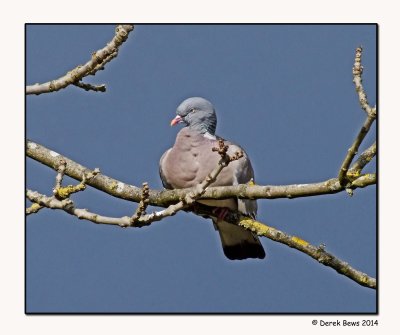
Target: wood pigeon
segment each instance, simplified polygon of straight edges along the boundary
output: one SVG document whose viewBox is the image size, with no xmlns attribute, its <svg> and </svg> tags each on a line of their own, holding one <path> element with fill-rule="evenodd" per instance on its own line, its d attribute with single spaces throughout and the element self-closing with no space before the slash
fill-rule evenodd
<svg viewBox="0 0 400 335">
<path fill-rule="evenodd" d="M 183 101 L 178 107 L 176 111 L 177 116 L 171 121 L 171 126 L 184 122 L 185 127 L 178 132 L 174 146 L 165 152 L 161 158 L 159 166 L 161 180 L 166 189 L 175 189 L 192 187 L 202 182 L 206 177 L 217 165 L 220 157 L 217 153 L 212 151 L 212 147 L 218 147 L 218 138 L 215 134 L 217 119 L 213 105 L 205 99 L 200 97 L 192 97 Z M 224 253 L 229 259 L 265 258 L 265 252 L 257 236 L 241 227 L 227 222 L 222 219 L 214 220 L 214 226 L 219 232 Z M 227 154 L 231 155 L 240 150 L 244 153 L 243 157 L 238 160 L 233 161 L 223 169 L 212 186 L 227 186 L 248 183 L 255 177 L 249 158 L 242 148 L 230 142 L 224 140 L 226 145 L 230 145 Z M 244 214 L 255 218 L 257 211 L 257 204 L 255 200 L 231 198 L 222 200 L 199 200 L 198 202 L 209 206 L 227 208 L 239 211 Z"/>
</svg>

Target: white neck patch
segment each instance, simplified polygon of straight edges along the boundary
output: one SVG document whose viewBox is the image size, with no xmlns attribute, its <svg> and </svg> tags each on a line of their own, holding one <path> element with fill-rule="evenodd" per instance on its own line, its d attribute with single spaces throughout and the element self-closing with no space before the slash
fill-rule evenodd
<svg viewBox="0 0 400 335">
<path fill-rule="evenodd" d="M 208 132 L 207 132 L 203 134 L 204 137 L 209 139 L 216 140 L 216 136 L 211 134 Z"/>
</svg>

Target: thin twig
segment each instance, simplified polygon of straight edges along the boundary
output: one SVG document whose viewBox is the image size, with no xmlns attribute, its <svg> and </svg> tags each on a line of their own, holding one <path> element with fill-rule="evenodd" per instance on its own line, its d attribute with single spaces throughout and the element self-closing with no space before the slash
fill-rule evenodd
<svg viewBox="0 0 400 335">
<path fill-rule="evenodd" d="M 355 63 L 354 61 L 353 72 L 353 82 L 355 85 L 356 92 L 358 93 L 359 101 L 362 108 L 367 114 L 369 116 L 375 117 L 376 115 L 376 109 L 374 106 L 373 108 L 369 105 L 365 91 L 362 84 L 362 79 L 363 67 L 361 64 L 362 51 L 362 47 L 361 46 L 357 48 L 356 47 Z"/>
<path fill-rule="evenodd" d="M 374 142 L 370 147 L 365 150 L 353 164 L 348 171 L 347 175 L 349 175 L 353 177 L 358 177 L 360 174 L 363 168 L 375 157 L 376 153 L 376 142 Z"/>
<path fill-rule="evenodd" d="M 84 219 L 90 221 L 94 223 L 98 223 L 116 225 L 121 225 L 125 222 L 128 226 L 131 217 L 127 216 L 120 218 L 116 218 L 103 216 L 90 212 L 86 209 L 76 208 L 73 201 L 69 198 L 61 200 L 56 198 L 54 195 L 50 197 L 28 189 L 26 192 L 26 195 L 28 199 L 38 205 L 52 209 L 57 209 L 62 210 L 80 219 Z"/>
<path fill-rule="evenodd" d="M 46 207 L 40 205 L 36 203 L 33 203 L 30 207 L 26 208 L 26 214 L 27 216 L 31 214 L 37 213 L 40 210 Z"/>
<path fill-rule="evenodd" d="M 361 62 L 362 48 L 358 47 L 356 50 L 355 61 L 353 69 L 353 81 L 355 85 L 356 91 L 358 94 L 360 104 L 363 110 L 367 113 L 367 117 L 355 140 L 352 145 L 348 150 L 347 154 L 340 168 L 338 176 L 339 181 L 342 186 L 346 186 L 350 181 L 347 175 L 350 165 L 357 153 L 360 145 L 370 129 L 371 125 L 375 121 L 376 117 L 376 107 L 371 108 L 368 103 L 366 94 L 362 85 L 362 76 L 363 68 Z"/>
<path fill-rule="evenodd" d="M 94 85 L 82 82 L 83 81 L 79 81 L 72 84 L 87 91 L 104 92 L 106 91 L 106 85 L 104 84 L 98 85 Z"/>
<path fill-rule="evenodd" d="M 60 189 L 62 185 L 63 178 L 65 173 L 66 165 L 66 161 L 62 159 L 60 161 L 59 167 L 58 165 L 57 172 L 58 172 L 55 179 L 55 185 L 53 189 L 53 194 L 56 194 L 57 192 L 56 190 Z"/>
<path fill-rule="evenodd" d="M 350 188 L 361 188 L 372 185 L 372 184 L 376 184 L 377 180 L 376 179 L 376 174 L 374 173 L 370 173 L 359 176 L 357 179 L 356 179 L 351 182 Z"/>
<path fill-rule="evenodd" d="M 57 79 L 41 84 L 30 85 L 26 87 L 26 95 L 34 94 L 38 95 L 44 93 L 54 92 L 64 88 L 72 84 L 76 84 L 79 88 L 80 86 L 79 82 L 86 76 L 95 74 L 96 71 L 103 69 L 105 64 L 117 56 L 119 47 L 126 41 L 130 32 L 134 29 L 134 25 L 117 25 L 115 35 L 111 41 L 103 48 L 93 53 L 91 59 L 86 64 L 77 66 L 76 68 L 70 71 L 65 75 Z M 82 88 L 86 89 L 88 84 L 84 84 Z"/>
<path fill-rule="evenodd" d="M 56 186 L 53 190 L 53 193 L 56 198 L 60 200 L 67 199 L 71 194 L 76 193 L 82 191 L 86 189 L 86 183 L 91 180 L 95 178 L 100 172 L 101 171 L 97 168 L 92 171 L 86 174 L 85 173 L 82 175 L 82 179 L 80 183 L 76 185 L 70 185 L 63 187 L 61 186 L 62 176 L 60 182 L 56 181 Z M 61 169 L 59 173 L 60 176 L 60 174 L 64 175 L 67 164 L 63 159 L 62 161 L 63 163 Z"/>
<path fill-rule="evenodd" d="M 107 56 L 103 61 L 102 63 L 97 64 L 94 68 L 94 69 L 89 72 L 88 71 L 88 75 L 93 76 L 99 71 L 105 70 L 104 69 L 104 65 L 109 62 L 114 58 L 117 57 L 118 53 L 117 52 L 113 52 Z"/>
<path fill-rule="evenodd" d="M 131 218 L 131 225 L 136 224 L 134 223 L 138 222 L 139 218 L 145 215 L 149 202 L 149 187 L 147 182 L 146 182 L 142 184 L 142 194 L 141 199 L 139 203 L 135 212 Z"/>
<path fill-rule="evenodd" d="M 67 167 L 67 163 L 64 159 L 60 159 L 57 169 L 58 172 L 55 179 L 55 186 L 53 189 L 53 197 L 49 197 L 30 190 L 27 191 L 27 197 L 31 199 L 29 195 L 31 195 L 34 202 L 30 207 L 26 209 L 26 216 L 37 212 L 41 209 L 45 207 L 52 208 L 50 204 L 58 204 L 56 208 L 63 209 L 66 207 L 70 208 L 73 207 L 73 202 L 68 198 L 71 194 L 85 190 L 86 186 L 86 182 L 94 179 L 100 172 L 99 168 L 94 169 L 94 170 L 82 175 L 82 180 L 79 184 L 75 185 L 69 185 L 65 187 L 62 186 L 62 181 Z M 67 202 L 63 202 L 63 200 L 68 200 Z"/>
</svg>

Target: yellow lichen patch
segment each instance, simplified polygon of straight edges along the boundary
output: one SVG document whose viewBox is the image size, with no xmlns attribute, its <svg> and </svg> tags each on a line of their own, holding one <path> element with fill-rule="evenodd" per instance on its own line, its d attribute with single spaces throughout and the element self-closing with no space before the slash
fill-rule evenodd
<svg viewBox="0 0 400 335">
<path fill-rule="evenodd" d="M 41 206 L 39 204 L 35 203 L 33 204 L 32 204 L 30 208 L 33 210 L 36 210 L 40 208 Z"/>
<path fill-rule="evenodd" d="M 261 223 L 250 218 L 245 217 L 241 217 L 239 223 L 239 225 L 250 230 L 254 232 L 258 235 L 266 235 L 269 229 L 269 227 L 264 224 Z"/>
<path fill-rule="evenodd" d="M 250 186 L 255 186 L 256 185 L 253 178 L 251 178 L 249 182 L 247 184 Z"/>
<path fill-rule="evenodd" d="M 26 209 L 26 213 L 28 214 L 32 213 L 36 213 L 43 207 L 37 203 L 33 203 L 30 207 Z"/>
<path fill-rule="evenodd" d="M 68 198 L 70 194 L 78 192 L 83 190 L 86 188 L 85 184 L 81 183 L 75 186 L 71 185 L 64 187 L 57 188 L 54 193 L 57 198 L 62 199 L 66 199 Z"/>
<path fill-rule="evenodd" d="M 113 181 L 110 186 L 110 188 L 113 192 L 114 191 L 117 189 L 118 185 L 115 181 Z"/>
<path fill-rule="evenodd" d="M 347 177 L 350 178 L 358 178 L 360 175 L 360 170 L 350 170 L 349 172 L 348 170 Z"/>
<path fill-rule="evenodd" d="M 298 244 L 302 245 L 303 246 L 308 246 L 309 244 L 308 242 L 298 237 L 294 236 L 290 239 L 293 241 Z"/>
</svg>

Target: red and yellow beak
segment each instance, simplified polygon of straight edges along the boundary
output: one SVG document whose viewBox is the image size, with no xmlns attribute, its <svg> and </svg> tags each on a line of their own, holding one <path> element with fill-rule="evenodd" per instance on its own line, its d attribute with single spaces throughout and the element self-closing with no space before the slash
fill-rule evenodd
<svg viewBox="0 0 400 335">
<path fill-rule="evenodd" d="M 172 118 L 170 125 L 173 126 L 179 123 L 182 123 L 183 121 L 182 117 L 178 115 L 173 119 Z"/>
</svg>

